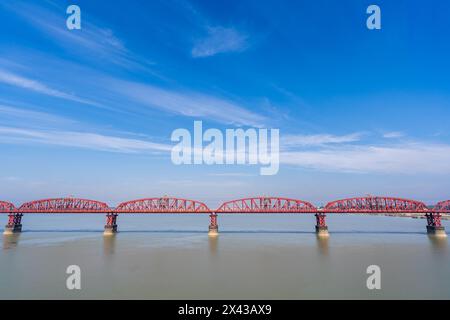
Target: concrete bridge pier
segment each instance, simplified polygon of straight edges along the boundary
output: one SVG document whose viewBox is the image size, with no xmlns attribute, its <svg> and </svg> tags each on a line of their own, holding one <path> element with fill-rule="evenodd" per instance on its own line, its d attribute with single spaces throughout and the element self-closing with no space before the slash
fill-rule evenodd
<svg viewBox="0 0 450 320">
<path fill-rule="evenodd" d="M 21 232 L 22 230 L 22 226 L 21 221 L 23 214 L 19 213 L 10 213 L 8 216 L 8 222 L 4 230 L 4 235 L 8 235 Z"/>
<path fill-rule="evenodd" d="M 316 220 L 316 224 L 315 228 L 317 236 L 320 237 L 329 237 L 328 227 L 327 226 L 325 220 L 326 214 L 324 213 L 317 213 L 316 215 L 315 213 Z"/>
<path fill-rule="evenodd" d="M 208 236 L 218 236 L 219 232 L 218 231 L 217 214 L 215 213 L 211 213 L 210 216 L 210 223 L 209 227 Z"/>
<path fill-rule="evenodd" d="M 441 221 L 441 215 L 438 213 L 428 213 L 426 214 L 427 222 L 427 233 L 432 236 L 439 237 L 447 237 L 446 231 L 444 226 L 442 226 Z"/>
<path fill-rule="evenodd" d="M 110 236 L 115 234 L 116 232 L 117 234 L 117 222 L 116 224 L 118 214 L 114 213 L 108 213 L 106 216 L 107 220 L 106 224 L 104 228 L 104 236 Z"/>
</svg>

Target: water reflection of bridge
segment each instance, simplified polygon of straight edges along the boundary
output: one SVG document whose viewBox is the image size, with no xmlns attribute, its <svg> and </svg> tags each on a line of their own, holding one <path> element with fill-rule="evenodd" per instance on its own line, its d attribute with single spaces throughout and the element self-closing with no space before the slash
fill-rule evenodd
<svg viewBox="0 0 450 320">
<path fill-rule="evenodd" d="M 303 200 L 279 197 L 256 197 L 239 199 L 225 202 L 215 210 L 211 210 L 205 203 L 194 200 L 169 197 L 150 198 L 134 200 L 121 203 L 115 208 L 109 206 L 103 202 L 93 200 L 74 198 L 59 198 L 38 200 L 25 203 L 18 207 L 9 202 L 0 201 L 0 213 L 8 214 L 8 223 L 5 227 L 5 234 L 10 234 L 20 232 L 22 228 L 22 218 L 24 214 L 106 214 L 105 235 L 114 235 L 117 231 L 117 215 L 142 214 L 193 214 L 197 215 L 206 214 L 210 216 L 209 235 L 213 236 L 218 235 L 218 216 L 228 214 L 310 214 L 315 215 L 316 219 L 315 229 L 318 236 L 324 237 L 328 236 L 328 229 L 325 218 L 327 214 L 364 214 L 375 215 L 384 214 L 398 216 L 403 216 L 407 214 L 421 215 L 427 218 L 427 232 L 432 235 L 439 236 L 446 236 L 445 230 L 441 223 L 441 215 L 450 213 L 450 200 L 441 202 L 430 208 L 422 202 L 413 200 L 389 197 L 378 197 L 369 196 L 365 197 L 352 198 L 333 201 L 322 207 L 318 208 L 310 203 Z"/>
</svg>

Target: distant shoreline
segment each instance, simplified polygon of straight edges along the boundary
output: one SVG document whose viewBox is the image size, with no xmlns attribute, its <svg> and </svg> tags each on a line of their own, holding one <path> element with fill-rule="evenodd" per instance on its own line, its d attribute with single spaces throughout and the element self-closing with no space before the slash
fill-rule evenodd
<svg viewBox="0 0 450 320">
<path fill-rule="evenodd" d="M 373 213 L 370 215 L 380 215 L 396 217 L 404 217 L 416 219 L 423 219 L 427 218 L 422 214 L 424 213 L 398 213 L 394 214 L 388 213 L 390 214 L 381 213 L 377 213 L 373 214 Z M 442 215 L 441 213 L 441 219 L 444 220 L 450 220 L 450 215 L 448 214 L 443 213 Z"/>
</svg>

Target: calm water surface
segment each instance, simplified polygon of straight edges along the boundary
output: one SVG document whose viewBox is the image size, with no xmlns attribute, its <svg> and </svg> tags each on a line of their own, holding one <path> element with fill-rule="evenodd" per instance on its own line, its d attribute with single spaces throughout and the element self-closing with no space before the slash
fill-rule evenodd
<svg viewBox="0 0 450 320">
<path fill-rule="evenodd" d="M 176 216 L 148 215 L 118 216 L 119 232 L 115 237 L 104 238 L 102 234 L 105 217 L 101 215 L 25 215 L 23 219 L 23 231 L 20 235 L 3 236 L 3 246 L 0 252 L 0 299 L 49 299 L 53 298 L 78 299 L 350 299 L 450 299 L 450 250 L 446 239 L 437 242 L 425 234 L 426 220 L 377 216 L 327 216 L 330 233 L 329 240 L 318 240 L 313 232 L 315 221 L 314 216 L 276 215 L 233 215 L 219 217 L 220 235 L 216 238 L 209 238 L 206 232 L 210 217 L 182 215 Z M 66 267 L 73 264 L 80 265 L 82 290 L 66 290 Z M 370 291 L 366 287 L 366 267 L 374 264 L 381 267 L 381 290 Z M 0 215 L 0 223 L 5 226 L 7 219 L 6 215 Z M 444 221 L 446 228 L 450 231 L 450 222 Z"/>
</svg>

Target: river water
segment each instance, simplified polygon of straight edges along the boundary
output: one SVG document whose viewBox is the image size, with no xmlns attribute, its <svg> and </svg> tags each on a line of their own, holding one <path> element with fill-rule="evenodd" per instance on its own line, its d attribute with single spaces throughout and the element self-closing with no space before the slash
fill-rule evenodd
<svg viewBox="0 0 450 320">
<path fill-rule="evenodd" d="M 119 233 L 112 237 L 103 237 L 104 215 L 27 215 L 23 216 L 23 233 L 4 237 L 0 256 L 0 299 L 261 299 L 450 299 L 450 251 L 447 239 L 439 240 L 427 236 L 425 230 L 426 221 L 421 219 L 374 216 L 329 215 L 326 220 L 331 234 L 328 240 L 317 239 L 314 232 L 315 219 L 313 215 L 237 215 L 219 216 L 220 235 L 216 238 L 208 237 L 206 232 L 209 222 L 208 215 L 134 215 L 118 217 Z M 68 290 L 66 286 L 66 270 L 69 265 L 78 265 L 81 270 L 81 290 Z M 369 290 L 365 283 L 369 276 L 366 272 L 369 265 L 378 265 L 381 270 L 381 290 Z M 0 215 L 0 224 L 5 225 L 7 221 L 6 215 Z M 448 232 L 450 228 L 450 221 L 443 221 Z"/>
</svg>

